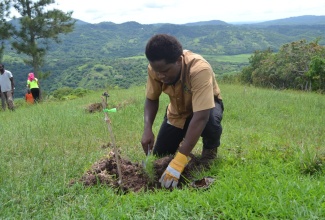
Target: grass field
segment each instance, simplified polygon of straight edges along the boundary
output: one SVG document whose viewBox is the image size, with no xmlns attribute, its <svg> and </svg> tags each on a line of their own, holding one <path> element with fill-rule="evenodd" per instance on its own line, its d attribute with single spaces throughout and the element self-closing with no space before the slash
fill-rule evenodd
<svg viewBox="0 0 325 220">
<path fill-rule="evenodd" d="M 280 91 L 261 89 L 245 86 L 220 84 L 225 106 L 222 141 L 218 159 L 211 169 L 195 174 L 197 178 L 212 176 L 217 180 L 206 190 L 193 189 L 189 187 L 181 190 L 132 193 L 121 195 L 111 188 L 104 186 L 98 186 L 86 188 L 79 184 L 68 186 L 70 180 L 80 178 L 94 163 L 107 154 L 108 150 L 101 147 L 111 141 L 102 111 L 91 114 L 84 110 L 91 104 L 101 102 L 102 91 L 93 92 L 84 97 L 68 101 L 54 102 L 45 102 L 31 106 L 22 105 L 13 112 L 0 112 L 0 219 L 325 219 L 325 95 L 290 91 Z M 117 89 L 108 91 L 110 95 L 108 102 L 110 107 L 121 106 L 116 113 L 110 113 L 115 139 L 123 157 L 139 163 L 145 157 L 140 144 L 143 126 L 144 87 L 134 87 L 127 90 Z M 167 101 L 167 97 L 163 96 L 160 110 L 154 128 L 157 135 Z M 193 151 L 200 153 L 201 142 Z"/>
<path fill-rule="evenodd" d="M 249 58 L 253 55 L 251 54 L 241 54 L 237 55 L 220 55 L 214 56 L 204 55 L 205 58 L 209 60 L 214 60 L 220 62 L 240 63 L 247 63 L 249 62 Z"/>
</svg>

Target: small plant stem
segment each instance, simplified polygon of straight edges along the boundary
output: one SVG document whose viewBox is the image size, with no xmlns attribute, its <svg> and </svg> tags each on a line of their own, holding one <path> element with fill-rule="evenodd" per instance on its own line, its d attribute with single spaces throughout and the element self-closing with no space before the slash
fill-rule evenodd
<svg viewBox="0 0 325 220">
<path fill-rule="evenodd" d="M 118 183 L 121 187 L 122 183 L 122 176 L 120 160 L 119 161 L 118 153 L 115 141 L 115 138 L 112 129 L 111 125 L 111 121 L 109 117 L 107 112 L 104 111 L 105 116 L 105 120 L 107 124 L 111 139 L 112 140 L 113 148 L 114 153 L 117 166 L 118 173 L 119 177 Z M 106 102 L 103 96 L 102 98 L 102 103 L 103 109 L 106 109 L 107 107 L 107 100 Z"/>
</svg>

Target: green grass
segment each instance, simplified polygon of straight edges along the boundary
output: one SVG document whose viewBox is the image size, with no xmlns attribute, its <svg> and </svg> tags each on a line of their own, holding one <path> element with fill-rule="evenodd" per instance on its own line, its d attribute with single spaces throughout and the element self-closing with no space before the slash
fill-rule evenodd
<svg viewBox="0 0 325 220">
<path fill-rule="evenodd" d="M 237 55 L 220 55 L 214 56 L 208 55 L 204 55 L 205 58 L 211 60 L 211 59 L 219 62 L 223 62 L 240 63 L 248 63 L 249 60 L 248 59 L 253 55 L 251 54 L 241 54 Z"/>
<path fill-rule="evenodd" d="M 325 160 L 325 95 L 288 91 L 278 91 L 233 85 L 220 84 L 225 106 L 222 141 L 219 153 L 219 158 L 210 170 L 196 174 L 197 178 L 212 175 L 217 181 L 207 190 L 198 190 L 187 188 L 181 190 L 132 193 L 119 195 L 111 188 L 100 186 L 85 188 L 79 184 L 68 186 L 70 180 L 79 178 L 97 161 L 108 153 L 101 146 L 111 141 L 102 112 L 91 114 L 84 110 L 91 103 L 101 102 L 101 95 L 103 91 L 93 92 L 84 97 L 68 101 L 54 102 L 44 102 L 38 105 L 20 107 L 14 112 L 0 112 L 0 219 L 325 219 L 325 207 L 324 166 Z M 109 106 L 123 105 L 116 113 L 109 113 L 116 142 L 124 157 L 134 162 L 140 162 L 146 158 L 140 143 L 143 126 L 143 109 L 145 89 L 143 85 L 126 90 L 118 89 L 109 91 Z M 153 130 L 157 134 L 168 99 L 163 95 L 161 107 Z M 200 152 L 201 140 L 194 150 L 195 154 Z"/>
</svg>

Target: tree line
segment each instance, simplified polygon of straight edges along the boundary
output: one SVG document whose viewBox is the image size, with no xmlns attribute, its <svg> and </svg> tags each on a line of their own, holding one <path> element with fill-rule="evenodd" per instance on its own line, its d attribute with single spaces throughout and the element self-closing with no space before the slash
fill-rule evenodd
<svg viewBox="0 0 325 220">
<path fill-rule="evenodd" d="M 285 44 L 281 47 L 277 53 L 272 52 L 272 50 L 268 49 L 261 51 L 255 51 L 253 55 L 250 57 L 248 66 L 243 68 L 240 76 L 241 82 L 263 87 L 270 87 L 280 89 L 289 89 L 325 92 L 325 47 L 319 44 L 317 38 L 315 41 L 309 42 L 305 40 L 301 40 Z"/>
<path fill-rule="evenodd" d="M 41 0 L 37 1 L 27 0 L 2 0 L 0 4 L 0 35 L 1 39 L 0 56 L 0 61 L 2 62 L 5 44 L 5 40 L 9 40 L 11 48 L 16 51 L 16 53 L 24 55 L 23 60 L 26 65 L 31 66 L 36 77 L 42 77 L 42 74 L 39 69 L 44 65 L 45 60 L 45 56 L 48 50 L 48 45 L 53 41 L 56 43 L 60 43 L 60 35 L 69 33 L 73 31 L 75 20 L 71 17 L 73 12 L 66 12 L 56 9 L 48 10 L 48 6 L 56 2 L 53 0 Z M 18 19 L 12 15 L 13 10 L 20 15 Z"/>
</svg>

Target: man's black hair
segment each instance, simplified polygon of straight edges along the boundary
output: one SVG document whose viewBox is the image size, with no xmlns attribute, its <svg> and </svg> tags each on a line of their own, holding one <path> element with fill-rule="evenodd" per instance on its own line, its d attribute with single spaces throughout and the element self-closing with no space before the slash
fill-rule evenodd
<svg viewBox="0 0 325 220">
<path fill-rule="evenodd" d="M 178 58 L 182 55 L 183 51 L 183 49 L 181 43 L 174 37 L 170 35 L 164 34 L 158 34 L 151 37 L 146 46 L 145 53 L 146 56 L 149 61 L 152 62 L 161 60 L 165 60 L 166 63 L 172 63 L 176 62 Z"/>
</svg>

